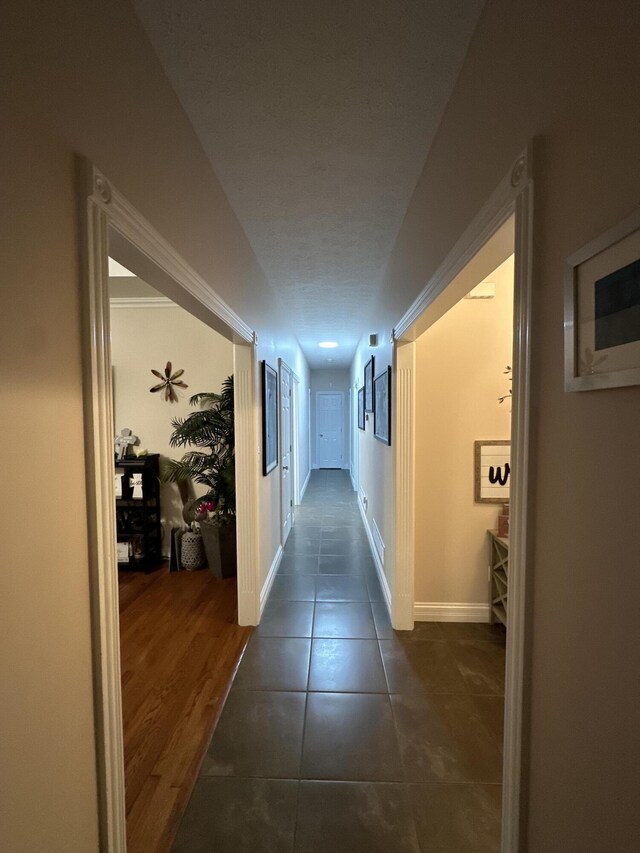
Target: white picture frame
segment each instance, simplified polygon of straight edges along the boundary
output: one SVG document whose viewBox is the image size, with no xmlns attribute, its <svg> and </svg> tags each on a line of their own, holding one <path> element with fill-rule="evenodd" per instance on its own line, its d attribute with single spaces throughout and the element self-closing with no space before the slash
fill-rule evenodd
<svg viewBox="0 0 640 853">
<path fill-rule="evenodd" d="M 629 386 L 640 384 L 640 209 L 629 217 L 567 258 L 565 266 L 565 295 L 564 318 L 565 350 L 565 391 L 570 392 Z"/>
<path fill-rule="evenodd" d="M 474 502 L 479 503 L 488 503 L 501 504 L 509 502 L 510 498 L 511 470 L 511 440 L 480 440 L 474 442 Z"/>
</svg>

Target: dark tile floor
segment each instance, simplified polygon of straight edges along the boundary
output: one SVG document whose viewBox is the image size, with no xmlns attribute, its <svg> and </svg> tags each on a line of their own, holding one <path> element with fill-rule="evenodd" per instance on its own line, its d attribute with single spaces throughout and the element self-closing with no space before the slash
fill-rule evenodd
<svg viewBox="0 0 640 853">
<path fill-rule="evenodd" d="M 378 853 L 494 853 L 499 850 L 504 676 L 504 632 L 485 624 L 418 623 L 413 632 L 393 632 L 354 495 L 344 471 L 314 472 L 292 531 L 259 628 L 254 631 L 242 660 L 173 848 L 176 853 Z"/>
</svg>

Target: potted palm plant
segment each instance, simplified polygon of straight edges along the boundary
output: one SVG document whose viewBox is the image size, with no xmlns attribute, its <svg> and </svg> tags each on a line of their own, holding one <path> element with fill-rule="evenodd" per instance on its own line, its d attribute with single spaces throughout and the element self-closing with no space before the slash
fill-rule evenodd
<svg viewBox="0 0 640 853">
<path fill-rule="evenodd" d="M 163 468 L 163 479 L 167 482 L 200 484 L 206 487 L 205 494 L 185 504 L 183 515 L 187 523 L 199 522 L 209 569 L 219 578 L 235 575 L 237 570 L 236 533 L 234 410 L 234 390 L 233 375 L 223 382 L 220 394 L 208 392 L 192 395 L 189 404 L 200 408 L 187 417 L 172 419 L 173 432 L 170 439 L 171 447 L 192 447 L 180 460 L 167 460 Z"/>
</svg>

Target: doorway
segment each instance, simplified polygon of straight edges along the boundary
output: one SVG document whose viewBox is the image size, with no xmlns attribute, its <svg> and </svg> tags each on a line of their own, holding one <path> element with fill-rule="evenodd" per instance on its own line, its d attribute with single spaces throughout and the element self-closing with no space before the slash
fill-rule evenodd
<svg viewBox="0 0 640 853">
<path fill-rule="evenodd" d="M 109 257 L 110 342 L 115 435 L 127 435 L 124 456 L 115 466 L 122 716 L 127 834 L 129 853 L 169 849 L 175 824 L 189 800 L 193 779 L 223 702 L 228 680 L 225 669 L 236 665 L 249 632 L 237 625 L 236 577 L 216 578 L 201 536 L 194 532 L 192 501 L 210 497 L 218 502 L 233 499 L 235 490 L 226 475 L 232 468 L 223 465 L 224 480 L 219 479 L 217 464 L 205 464 L 210 452 L 216 460 L 233 459 L 233 414 L 228 407 L 233 380 L 233 343 Z M 217 407 L 211 395 L 206 406 L 191 404 L 192 394 L 220 395 L 226 406 L 216 423 L 227 425 L 205 439 L 202 418 Z M 173 481 L 167 477 L 171 466 L 196 449 L 200 481 Z M 187 428 L 190 439 L 186 445 L 171 444 L 176 422 L 202 424 Z M 158 378 L 174 378 L 171 386 Z M 230 571 L 226 555 L 224 569 Z"/>
<path fill-rule="evenodd" d="M 318 392 L 316 396 L 316 444 L 317 468 L 342 468 L 344 456 L 344 417 L 343 413 L 344 397 L 343 393 L 334 393 Z"/>
<path fill-rule="evenodd" d="M 415 415 L 415 340 L 434 319 L 433 312 L 440 311 L 440 316 L 466 292 L 464 276 L 480 281 L 510 254 L 514 253 L 514 336 L 512 366 L 513 381 L 509 553 L 509 604 L 506 651 L 503 782 L 501 853 L 516 853 L 521 849 L 524 827 L 522 816 L 522 773 L 523 757 L 522 722 L 524 713 L 527 567 L 529 559 L 528 538 L 531 524 L 528 495 L 531 300 L 533 243 L 533 183 L 531 153 L 529 148 L 518 157 L 411 306 L 394 327 L 395 425 L 395 522 L 396 536 L 392 598 L 393 624 L 396 629 L 411 629 L 414 623 L 415 529 L 415 433 L 419 427 Z"/>
<path fill-rule="evenodd" d="M 487 579 L 488 531 L 507 524 L 509 507 L 513 325 L 513 258 L 512 254 L 416 339 L 415 401 L 417 422 L 421 425 L 415 439 L 415 533 L 414 618 L 418 621 L 492 622 L 493 618 L 492 599 L 499 597 L 495 589 L 489 597 Z M 506 598 L 507 576 L 500 578 L 502 595 Z M 428 517 L 429 524 L 416 523 Z"/>
<path fill-rule="evenodd" d="M 113 379 L 111 365 L 108 284 L 108 258 L 110 254 L 170 299 L 232 342 L 235 389 L 235 448 L 238 591 L 234 596 L 240 626 L 257 624 L 259 617 L 258 538 L 258 484 L 254 453 L 258 443 L 256 413 L 258 380 L 255 336 L 252 330 L 239 318 L 89 161 L 78 160 L 80 209 L 83 223 L 82 255 L 86 457 L 89 534 L 89 563 L 96 721 L 96 749 L 101 847 L 114 853 L 126 851 L 126 822 L 116 534 L 114 467 Z"/>
</svg>

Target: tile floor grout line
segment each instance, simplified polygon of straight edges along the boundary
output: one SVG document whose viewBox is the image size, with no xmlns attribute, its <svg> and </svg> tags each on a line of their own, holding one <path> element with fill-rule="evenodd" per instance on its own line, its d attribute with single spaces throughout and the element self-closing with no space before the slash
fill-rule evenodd
<svg viewBox="0 0 640 853">
<path fill-rule="evenodd" d="M 305 701 L 303 719 L 302 734 L 300 746 L 300 755 L 298 767 L 298 783 L 296 793 L 296 809 L 293 832 L 292 843 L 292 851 L 295 851 L 296 844 L 300 806 L 300 799 L 302 783 L 302 765 L 304 754 L 308 702 L 309 694 L 308 689 L 305 693 Z M 307 673 L 307 687 L 309 682 L 311 662 L 312 645 L 313 641 L 311 643 L 308 668 Z"/>
<path fill-rule="evenodd" d="M 476 786 L 501 787 L 503 783 L 499 782 L 462 780 L 448 780 L 435 777 L 431 779 L 419 781 L 367 779 L 341 779 L 318 777 L 266 776 L 256 775 L 252 776 L 246 775 L 236 775 L 232 776 L 226 775 L 201 774 L 198 780 L 226 781 L 224 780 L 243 781 L 292 782 L 298 783 L 309 782 L 324 784 L 355 785 L 363 784 L 387 786 L 391 785 L 400 786 L 446 785 L 451 786 Z"/>
<path fill-rule="evenodd" d="M 315 551 L 315 544 L 310 547 L 300 547 L 300 553 L 296 553 L 295 546 L 289 541 L 290 551 L 285 545 L 285 555 L 288 559 L 284 567 L 310 564 L 315 565 L 315 571 L 309 573 L 297 571 L 285 574 L 278 573 L 281 578 L 308 577 L 313 579 L 313 600 L 295 597 L 269 600 L 279 601 L 283 631 L 288 622 L 287 610 L 294 621 L 299 617 L 302 603 L 311 604 L 311 633 L 301 638 L 309 641 L 305 688 L 296 690 L 261 688 L 254 692 L 305 694 L 304 702 L 299 698 L 299 706 L 303 706 L 303 713 L 298 770 L 298 778 L 265 776 L 233 777 L 207 777 L 220 780 L 227 778 L 237 779 L 296 782 L 295 803 L 295 813 L 293 827 L 288 823 L 287 833 L 291 839 L 291 852 L 295 853 L 299 844 L 304 844 L 309 828 L 309 807 L 315 800 L 302 796 L 304 782 L 314 785 L 352 786 L 355 791 L 362 785 L 376 787 L 392 786 L 397 789 L 400 785 L 397 802 L 402 802 L 406 813 L 404 826 L 411 829 L 411 850 L 420 850 L 424 853 L 430 847 L 425 847 L 424 826 L 418 834 L 418 818 L 422 818 L 419 805 L 422 795 L 416 792 L 430 790 L 429 785 L 436 794 L 438 790 L 475 790 L 482 787 L 486 790 L 498 790 L 502 782 L 480 782 L 462 779 L 444 781 L 437 776 L 422 780 L 410 781 L 403 752 L 400 748 L 399 722 L 394 705 L 394 697 L 404 697 L 428 702 L 431 697 L 439 697 L 436 701 L 447 701 L 447 697 L 465 697 L 464 701 L 473 702 L 476 697 L 486 697 L 498 703 L 504 694 L 490 692 L 472 693 L 468 687 L 452 648 L 458 648 L 460 643 L 482 643 L 488 647 L 496 644 L 492 639 L 483 637 L 447 637 L 439 630 L 438 639 L 421 638 L 416 641 L 408 640 L 406 646 L 393 630 L 390 637 L 385 637 L 389 630 L 385 622 L 378 626 L 375 615 L 383 602 L 373 600 L 372 596 L 379 597 L 378 578 L 370 572 L 371 560 L 363 560 L 368 554 L 367 542 L 354 535 L 357 529 L 361 534 L 364 529 L 361 518 L 356 514 L 346 523 L 347 517 L 355 503 L 340 497 L 346 492 L 352 497 L 348 484 L 340 479 L 340 490 L 331 484 L 336 481 L 325 471 L 319 476 L 314 471 L 314 478 L 305 498 L 305 503 L 312 508 L 309 514 L 301 514 L 298 530 L 300 541 L 312 538 L 305 536 L 304 527 L 320 527 L 320 542 L 318 553 L 308 554 L 309 550 Z M 401 778 L 392 780 L 384 779 L 369 780 L 365 778 L 351 779 L 335 779 L 335 774 L 343 772 L 347 775 L 359 766 L 349 767 L 340 760 L 318 763 L 314 758 L 311 763 L 316 770 L 328 769 L 329 774 L 303 777 L 303 764 L 308 733 L 307 727 L 311 697 L 322 694 L 339 697 L 370 697 L 372 703 L 371 708 L 388 708 L 391 714 L 390 727 L 397 754 L 396 762 Z M 345 651 L 352 642 L 352 649 L 360 648 L 365 657 L 360 657 L 360 653 L 344 651 L 348 655 L 357 655 L 351 659 L 351 667 L 356 666 L 361 671 L 360 663 L 369 660 L 373 654 L 370 643 L 375 642 L 377 651 L 376 659 L 381 666 L 386 690 L 368 690 L 324 688 L 315 690 L 311 689 L 311 676 L 315 650 L 323 642 L 335 641 L 344 645 Z M 388 664 L 393 663 L 395 672 L 409 661 L 407 649 L 413 647 L 414 652 L 436 646 L 447 647 L 446 658 L 451 658 L 453 669 L 463 681 L 464 692 L 424 691 L 425 676 L 419 674 L 418 686 L 423 685 L 420 692 L 392 692 Z M 318 608 L 318 604 L 325 605 L 361 605 L 366 602 L 369 606 L 365 609 L 361 607 L 350 609 L 368 616 L 369 624 L 373 626 L 373 636 L 357 636 L 358 632 L 344 636 L 317 637 L 319 611 L 325 610 L 334 612 L 334 624 L 339 625 L 343 616 L 347 617 L 349 610 L 338 607 Z M 326 578 L 327 589 L 331 589 L 331 579 L 338 588 L 346 588 L 353 593 L 353 587 L 365 586 L 367 599 L 360 599 L 357 591 L 349 597 L 332 599 L 319 599 L 318 594 L 322 585 L 318 578 Z M 389 649 L 394 640 L 398 642 L 397 660 L 386 662 L 382 648 Z M 328 564 L 328 568 L 345 568 L 343 572 L 323 573 L 320 568 L 324 558 L 337 561 L 334 565 Z M 321 726 L 319 730 L 320 741 L 311 743 L 312 755 L 321 745 L 327 734 Z M 296 588 L 296 582 L 302 587 L 310 582 L 291 581 L 281 583 L 286 596 L 290 587 Z M 277 634 L 263 638 L 283 640 L 298 639 L 297 635 Z M 484 727 L 487 713 L 493 714 L 490 707 L 497 707 L 491 703 L 486 703 L 480 719 Z M 331 500 L 336 508 L 335 513 L 317 515 Z M 325 529 L 344 530 L 345 534 L 332 538 L 324 535 Z M 431 675 L 428 679 L 428 683 L 446 683 L 436 672 L 436 682 Z M 322 554 L 323 544 L 326 549 L 345 552 L 341 554 Z M 366 774 L 380 772 L 375 769 L 375 763 L 365 767 Z M 289 814 L 293 807 L 293 791 L 291 791 Z M 277 748 L 279 736 L 276 732 L 273 744 Z M 353 676 L 348 676 L 353 680 L 346 679 L 345 684 L 354 683 Z M 236 688 L 248 692 L 255 688 Z M 319 734 L 315 733 L 311 741 L 317 740 Z M 486 671 L 477 665 L 479 674 Z M 328 748 L 331 742 L 330 736 L 326 742 Z M 405 680 L 403 676 L 399 684 L 404 685 Z M 471 656 L 470 665 L 476 660 Z M 344 511 L 337 509 L 339 503 Z M 312 504 L 308 503 L 307 498 L 312 499 Z M 385 701 L 376 697 L 387 697 Z M 327 815 L 325 819 L 331 819 L 331 815 Z M 323 707 L 318 704 L 318 711 Z M 377 711 L 372 719 L 377 718 Z M 368 683 L 366 679 L 360 683 Z"/>
</svg>

